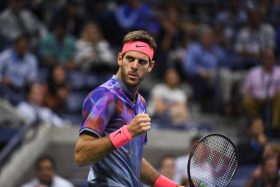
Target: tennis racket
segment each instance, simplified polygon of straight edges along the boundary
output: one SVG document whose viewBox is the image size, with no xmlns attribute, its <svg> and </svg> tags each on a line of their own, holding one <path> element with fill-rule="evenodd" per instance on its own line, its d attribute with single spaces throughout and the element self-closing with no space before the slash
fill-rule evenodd
<svg viewBox="0 0 280 187">
<path fill-rule="evenodd" d="M 235 146 L 231 140 L 225 136 L 220 134 L 210 134 L 201 138 L 198 142 L 193 148 L 190 154 L 188 161 L 188 176 L 190 184 L 190 187 L 226 187 L 230 183 L 234 176 L 237 170 L 238 164 L 238 157 L 237 150 Z"/>
</svg>

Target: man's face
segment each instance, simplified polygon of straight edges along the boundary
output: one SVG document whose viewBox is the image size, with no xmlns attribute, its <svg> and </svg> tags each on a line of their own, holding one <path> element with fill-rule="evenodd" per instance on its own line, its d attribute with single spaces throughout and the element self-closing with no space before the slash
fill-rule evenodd
<svg viewBox="0 0 280 187">
<path fill-rule="evenodd" d="M 144 78 L 152 69 L 154 65 L 154 61 L 149 62 L 149 58 L 146 54 L 136 51 L 128 51 L 123 55 L 119 52 L 118 59 L 118 64 L 120 69 L 121 77 L 122 81 L 128 86 L 138 86 Z"/>
<path fill-rule="evenodd" d="M 277 162 L 277 157 L 274 157 L 270 158 L 266 161 L 265 160 L 264 170 L 266 175 L 267 173 L 267 176 L 271 177 L 275 177 L 273 176 L 277 175 L 277 169 L 278 171 Z"/>
<path fill-rule="evenodd" d="M 41 162 L 37 171 L 37 176 L 40 182 L 44 184 L 48 184 L 47 185 L 51 184 L 53 176 L 54 176 L 54 169 L 52 163 L 48 160 L 45 160 L 41 161 Z"/>
<path fill-rule="evenodd" d="M 269 70 L 273 68 L 275 61 L 275 57 L 274 53 L 272 49 L 269 49 L 265 51 L 262 56 L 262 64 L 265 69 Z"/>
<path fill-rule="evenodd" d="M 33 85 L 29 94 L 29 101 L 38 106 L 42 106 L 45 99 L 45 89 L 42 85 L 36 84 L 34 85 Z"/>
<path fill-rule="evenodd" d="M 251 133 L 254 137 L 258 137 L 260 135 L 264 133 L 264 125 L 262 119 L 256 119 L 251 123 L 253 123 L 251 127 L 250 128 Z"/>
<path fill-rule="evenodd" d="M 175 170 L 175 162 L 174 158 L 167 158 L 163 160 L 161 164 L 161 167 L 160 172 L 164 175 L 170 178 L 173 178 Z"/>
<path fill-rule="evenodd" d="M 20 55 L 24 55 L 28 49 L 28 39 L 24 38 L 20 39 L 18 42 L 17 40 L 16 47 L 17 53 Z"/>
</svg>

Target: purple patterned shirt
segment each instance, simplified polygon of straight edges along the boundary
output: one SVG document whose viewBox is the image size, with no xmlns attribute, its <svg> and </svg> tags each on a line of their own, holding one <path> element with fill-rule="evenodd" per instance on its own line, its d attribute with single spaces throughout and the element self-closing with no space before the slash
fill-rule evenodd
<svg viewBox="0 0 280 187">
<path fill-rule="evenodd" d="M 103 84 L 92 91 L 86 98 L 83 105 L 83 120 L 80 129 L 80 134 L 85 133 L 98 137 L 104 137 L 125 125 L 129 124 L 132 119 L 139 113 L 145 113 L 146 104 L 144 98 L 139 94 L 137 94 L 135 105 L 132 101 L 133 96 L 130 93 L 124 83 L 114 76 Z M 92 164 L 88 178 L 89 185 L 107 187 L 137 187 L 141 186 L 140 178 L 141 172 L 142 154 L 143 146 L 147 141 L 147 133 L 144 133 L 136 137 L 131 141 L 125 145 L 114 151 L 104 158 Z"/>
</svg>

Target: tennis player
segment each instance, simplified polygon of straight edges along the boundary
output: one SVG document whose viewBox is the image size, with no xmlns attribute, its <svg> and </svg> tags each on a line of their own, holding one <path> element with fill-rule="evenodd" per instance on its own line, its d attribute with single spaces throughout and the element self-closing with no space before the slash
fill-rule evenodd
<svg viewBox="0 0 280 187">
<path fill-rule="evenodd" d="M 88 179 L 89 186 L 108 187 L 140 187 L 142 182 L 155 187 L 174 187 L 178 186 L 175 182 L 159 174 L 152 166 L 149 162 L 142 157 L 143 149 L 143 145 L 147 143 L 147 131 L 151 129 L 151 120 L 148 114 L 145 113 L 146 104 L 144 99 L 138 92 L 141 82 L 147 74 L 151 72 L 155 63 L 153 59 L 154 51 L 156 48 L 156 44 L 153 38 L 146 32 L 142 30 L 130 32 L 123 38 L 123 47 L 117 58 L 119 68 L 116 75 L 103 84 L 92 91 L 85 99 L 83 106 L 83 120 L 80 128 L 79 135 L 80 135 L 75 148 L 75 160 L 77 164 L 81 166 L 89 164 L 92 164 L 89 172 Z"/>
</svg>

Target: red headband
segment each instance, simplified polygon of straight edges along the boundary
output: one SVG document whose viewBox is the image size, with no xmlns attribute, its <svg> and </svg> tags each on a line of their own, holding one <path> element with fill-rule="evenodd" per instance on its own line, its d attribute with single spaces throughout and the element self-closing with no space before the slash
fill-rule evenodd
<svg viewBox="0 0 280 187">
<path fill-rule="evenodd" d="M 135 41 L 131 42 L 125 43 L 122 49 L 122 52 L 121 53 L 123 54 L 128 51 L 136 51 L 141 52 L 147 55 L 150 59 L 151 60 L 153 59 L 154 51 L 147 43 L 139 41 Z"/>
</svg>

